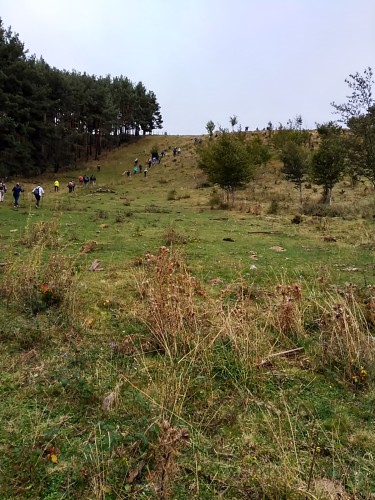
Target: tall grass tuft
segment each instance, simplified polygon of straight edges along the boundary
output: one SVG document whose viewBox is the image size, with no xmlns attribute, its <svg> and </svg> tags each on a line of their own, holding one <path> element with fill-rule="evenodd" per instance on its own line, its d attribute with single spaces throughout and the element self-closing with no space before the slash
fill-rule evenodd
<svg viewBox="0 0 375 500">
<path fill-rule="evenodd" d="M 21 241 L 25 246 L 30 248 L 39 245 L 44 245 L 49 248 L 56 248 L 61 245 L 62 239 L 60 221 L 58 217 L 56 217 L 49 221 L 44 221 L 33 223 L 28 222 L 26 226 L 24 235 Z"/>
<path fill-rule="evenodd" d="M 147 253 L 143 273 L 136 278 L 138 292 L 145 302 L 144 320 L 154 341 L 155 348 L 167 354 L 172 358 L 177 355 L 185 354 L 198 345 L 206 327 L 209 323 L 204 300 L 207 295 L 200 283 L 190 273 L 179 252 L 171 252 L 167 247 L 161 247 L 156 255 Z"/>
<path fill-rule="evenodd" d="M 0 294 L 6 299 L 8 306 L 16 307 L 29 314 L 36 314 L 51 308 L 58 312 L 59 318 L 65 318 L 64 322 L 69 324 L 69 318 L 74 317 L 75 303 L 77 288 L 77 283 L 74 258 L 65 256 L 59 253 L 50 254 L 46 252 L 46 247 L 42 244 L 32 248 L 28 255 L 27 262 L 21 255 L 4 271 L 2 280 L 0 284 Z"/>
<path fill-rule="evenodd" d="M 362 385 L 366 383 L 369 374 L 368 370 L 372 367 L 375 360 L 375 343 L 370 333 L 367 320 L 360 304 L 353 293 L 347 293 L 342 296 L 333 294 L 327 296 L 318 306 L 320 313 L 319 324 L 321 359 L 323 366 L 328 366 L 337 370 L 348 380 L 356 384 Z"/>
</svg>

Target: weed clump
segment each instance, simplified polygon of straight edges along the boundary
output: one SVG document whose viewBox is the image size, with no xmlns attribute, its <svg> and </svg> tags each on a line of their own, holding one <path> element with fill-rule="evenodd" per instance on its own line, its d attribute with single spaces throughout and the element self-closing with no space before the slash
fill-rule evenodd
<svg viewBox="0 0 375 500">
<path fill-rule="evenodd" d="M 169 201 L 176 200 L 177 198 L 177 193 L 175 189 L 173 189 L 169 191 L 167 196 L 167 200 Z"/>
<path fill-rule="evenodd" d="M 27 313 L 36 314 L 52 307 L 59 310 L 66 318 L 70 318 L 74 309 L 76 282 L 75 259 L 67 257 L 57 253 L 45 257 L 45 247 L 41 245 L 32 249 L 29 255 L 29 259 L 25 262 L 21 256 L 10 266 L 5 270 L 0 287 L 0 293 L 6 300 L 8 305 L 14 305 Z"/>
<path fill-rule="evenodd" d="M 304 336 L 303 314 L 301 310 L 302 302 L 302 287 L 298 284 L 285 285 L 279 284 L 275 288 L 275 292 L 274 297 L 276 302 L 272 317 L 272 321 L 277 330 L 283 336 L 287 338 L 300 338 Z"/>
<path fill-rule="evenodd" d="M 30 248 L 36 245 L 44 245 L 49 248 L 56 248 L 60 245 L 62 240 L 60 222 L 58 218 L 54 218 L 49 221 L 42 221 L 37 223 L 31 224 L 28 223 L 25 229 L 25 233 L 21 241 L 26 247 Z"/>
<path fill-rule="evenodd" d="M 137 279 L 138 294 L 147 302 L 144 318 L 157 349 L 167 354 L 172 358 L 176 355 L 180 355 L 190 350 L 198 343 L 207 320 L 203 298 L 208 296 L 201 285 L 189 272 L 181 256 L 176 252 L 172 253 L 167 247 L 161 247 L 156 255 L 148 253 L 145 258 L 145 274 Z"/>
<path fill-rule="evenodd" d="M 183 245 L 187 243 L 187 239 L 186 237 L 182 235 L 177 233 L 173 228 L 169 228 L 166 233 L 165 233 L 163 238 L 164 242 L 167 247 L 175 245 Z"/>
<path fill-rule="evenodd" d="M 375 344 L 372 339 L 364 313 L 354 295 L 350 291 L 343 297 L 329 296 L 324 303 L 320 305 L 321 315 L 319 319 L 321 360 L 323 367 L 328 366 L 340 372 L 346 380 L 358 385 L 364 385 L 367 381 L 369 375 L 368 371 L 375 361 Z"/>
</svg>

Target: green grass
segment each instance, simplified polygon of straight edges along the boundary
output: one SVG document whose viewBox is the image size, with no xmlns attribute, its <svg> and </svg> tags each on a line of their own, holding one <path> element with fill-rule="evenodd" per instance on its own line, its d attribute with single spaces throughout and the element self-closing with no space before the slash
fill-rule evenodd
<svg viewBox="0 0 375 500">
<path fill-rule="evenodd" d="M 323 219 L 305 215 L 300 225 L 290 222 L 298 210 L 297 193 L 284 181 L 279 180 L 275 160 L 247 190 L 239 193 L 233 210 L 210 209 L 213 187 L 197 188 L 206 180 L 197 167 L 192 137 L 146 137 L 103 158 L 96 187 L 79 187 L 70 195 L 65 187 L 71 174 L 59 173 L 60 193 L 54 193 L 52 175 L 39 179 L 46 192 L 40 211 L 34 208 L 30 182 L 22 183 L 25 189 L 19 210 L 12 209 L 9 189 L 1 209 L 0 250 L 2 289 L 0 340 L 1 421 L 0 434 L 0 498 L 60 499 L 173 498 L 328 498 L 328 494 L 319 490 L 319 479 L 338 491 L 342 488 L 353 498 L 368 499 L 375 488 L 373 461 L 375 450 L 373 407 L 375 400 L 371 344 L 366 344 L 366 332 L 374 336 L 373 288 L 375 239 L 372 194 L 364 195 L 364 185 L 352 190 L 344 184 L 334 188 L 335 204 L 343 216 Z M 143 167 L 154 143 L 168 152 L 161 164 L 151 167 L 148 176 L 122 176 L 137 156 Z M 275 357 L 264 365 L 259 362 L 274 353 L 302 346 L 298 355 Z M 63 296 L 60 302 L 51 302 L 40 288 L 48 278 L 52 299 Z M 71 176 L 95 172 L 96 164 L 83 165 Z M 367 373 L 364 384 L 351 379 L 359 374 L 363 362 Z M 190 439 L 167 439 L 185 427 Z M 59 256 L 55 280 L 46 271 Z M 98 258 L 103 271 L 93 273 L 88 267 Z M 301 289 L 302 298 L 292 297 L 288 285 Z M 304 190 L 310 202 L 317 202 L 320 194 Z M 182 155 L 173 161 L 171 148 L 182 147 Z M 92 252 L 82 253 L 81 248 L 94 241 Z M 349 343 L 341 344 L 340 332 L 349 334 Z M 273 198 L 277 200 L 276 211 L 268 214 Z M 164 257 L 157 253 L 163 245 L 170 250 Z M 96 188 L 111 189 L 114 193 L 95 193 Z M 324 342 L 332 342 L 328 354 L 324 352 Z M 71 279 L 61 279 L 65 272 L 71 273 Z M 160 332 L 170 332 L 160 340 Z"/>
</svg>

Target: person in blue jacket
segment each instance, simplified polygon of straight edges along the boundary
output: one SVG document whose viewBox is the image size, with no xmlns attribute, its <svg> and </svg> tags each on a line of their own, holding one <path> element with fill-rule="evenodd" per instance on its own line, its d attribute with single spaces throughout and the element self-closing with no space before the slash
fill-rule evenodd
<svg viewBox="0 0 375 500">
<path fill-rule="evenodd" d="M 19 204 L 19 201 L 20 193 L 24 191 L 18 182 L 12 189 L 14 201 L 14 207 L 17 208 L 18 208 Z"/>
</svg>

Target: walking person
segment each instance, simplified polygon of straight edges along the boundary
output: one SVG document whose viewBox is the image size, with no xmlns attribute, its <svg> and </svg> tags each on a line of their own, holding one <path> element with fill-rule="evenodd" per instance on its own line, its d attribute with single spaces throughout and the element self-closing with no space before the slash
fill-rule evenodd
<svg viewBox="0 0 375 500">
<path fill-rule="evenodd" d="M 18 208 L 19 206 L 19 201 L 20 193 L 24 191 L 18 182 L 12 189 L 14 201 L 14 208 Z"/>
<path fill-rule="evenodd" d="M 96 177 L 93 173 L 90 177 L 90 181 L 92 185 L 95 185 L 96 183 Z"/>
<path fill-rule="evenodd" d="M 36 200 L 36 204 L 35 207 L 39 209 L 40 207 L 40 203 L 41 199 L 44 194 L 44 189 L 39 185 L 32 190 L 32 192 L 34 195 Z"/>
<path fill-rule="evenodd" d="M 4 200 L 4 196 L 7 190 L 7 188 L 4 182 L 2 181 L 0 181 L 0 202 L 3 202 Z"/>
<path fill-rule="evenodd" d="M 59 188 L 60 184 L 58 180 L 55 180 L 54 183 L 54 191 L 57 192 L 59 191 Z"/>
</svg>

